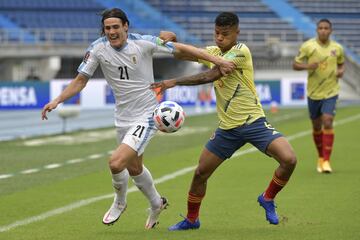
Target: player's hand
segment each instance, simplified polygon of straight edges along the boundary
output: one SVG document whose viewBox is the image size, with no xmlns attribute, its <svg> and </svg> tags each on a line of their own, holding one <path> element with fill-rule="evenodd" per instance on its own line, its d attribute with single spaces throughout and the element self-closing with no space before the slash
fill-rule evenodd
<svg viewBox="0 0 360 240">
<path fill-rule="evenodd" d="M 221 60 L 220 65 L 219 63 L 220 71 L 224 77 L 225 76 L 226 76 L 230 74 L 235 70 L 236 66 L 234 62 L 225 60 Z"/>
<path fill-rule="evenodd" d="M 163 44 L 165 44 L 170 41 L 172 42 L 176 42 L 177 41 L 176 36 L 176 34 L 172 32 L 168 31 L 160 31 L 159 38 L 163 40 Z"/>
<path fill-rule="evenodd" d="M 58 103 L 56 101 L 52 101 L 50 102 L 44 106 L 42 110 L 41 115 L 42 120 L 48 120 L 47 113 L 48 112 L 50 112 L 58 106 Z"/>
<path fill-rule="evenodd" d="M 336 75 L 337 78 L 339 78 L 343 77 L 344 71 L 345 70 L 337 70 Z"/>
<path fill-rule="evenodd" d="M 150 85 L 150 89 L 157 90 L 157 95 L 163 94 L 166 89 L 174 87 L 176 84 L 176 80 L 162 80 L 164 81 L 156 82 L 155 82 Z"/>
<path fill-rule="evenodd" d="M 308 64 L 307 69 L 312 70 L 314 70 L 318 68 L 319 64 L 320 63 L 316 62 L 314 63 Z"/>
</svg>

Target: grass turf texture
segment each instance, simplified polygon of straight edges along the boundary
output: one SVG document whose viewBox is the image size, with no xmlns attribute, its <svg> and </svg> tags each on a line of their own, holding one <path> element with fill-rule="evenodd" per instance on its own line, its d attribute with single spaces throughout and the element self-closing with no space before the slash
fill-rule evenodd
<svg viewBox="0 0 360 240">
<path fill-rule="evenodd" d="M 147 202 L 140 192 L 128 193 L 128 209 L 117 223 L 110 227 L 101 224 L 102 216 L 113 201 L 110 197 L 76 209 L 38 221 L 23 225 L 0 233 L 0 239 L 107 239 L 211 239 L 359 239 L 360 207 L 358 203 L 360 199 L 360 164 L 358 150 L 359 119 L 335 127 L 335 146 L 332 156 L 332 165 L 334 173 L 328 175 L 316 173 L 316 151 L 310 134 L 290 140 L 298 158 L 298 165 L 290 182 L 278 196 L 276 201 L 281 223 L 277 226 L 269 225 L 265 220 L 264 210 L 257 205 L 256 198 L 267 186 L 277 165 L 274 160 L 257 151 L 236 157 L 226 161 L 209 180 L 207 194 L 202 205 L 200 218 L 202 225 L 199 230 L 182 232 L 168 232 L 167 227 L 181 220 L 179 213 L 186 214 L 186 203 L 187 193 L 192 176 L 192 171 L 186 174 L 157 185 L 159 192 L 168 198 L 171 206 L 162 214 L 158 228 L 150 231 L 144 230 Z M 39 215 L 51 210 L 60 208 L 81 200 L 99 196 L 108 195 L 112 192 L 110 175 L 107 166 L 108 151 L 116 147 L 115 138 L 111 137 L 101 141 L 89 143 L 77 142 L 69 145 L 49 144 L 29 147 L 24 145 L 25 140 L 0 142 L 0 174 L 14 174 L 14 176 L 0 181 L 0 229 L 17 221 Z M 152 140 L 145 153 L 145 163 L 152 172 L 154 179 L 187 167 L 196 165 L 202 148 L 216 127 L 217 120 L 214 114 L 186 118 L 185 127 L 178 134 L 193 129 L 194 133 L 187 135 L 159 135 Z M 310 130 L 310 123 L 305 109 L 282 110 L 277 114 L 267 114 L 268 120 L 278 130 L 287 136 Z M 336 122 L 360 114 L 360 107 L 345 107 L 337 110 Z M 39 172 L 31 174 L 21 174 L 22 170 L 37 168 Z M 67 160 L 85 158 L 84 162 L 73 164 L 67 164 Z M 43 167 L 53 163 L 63 164 L 60 168 L 48 169 Z M 102 157 L 87 159 L 89 155 L 103 153 Z M 85 132 L 70 134 L 75 138 Z M 248 150 L 251 146 L 247 145 L 240 150 Z"/>
</svg>

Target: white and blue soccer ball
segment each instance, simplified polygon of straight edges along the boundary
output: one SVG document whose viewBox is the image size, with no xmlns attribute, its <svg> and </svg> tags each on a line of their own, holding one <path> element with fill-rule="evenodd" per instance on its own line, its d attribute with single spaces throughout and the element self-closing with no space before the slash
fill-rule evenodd
<svg viewBox="0 0 360 240">
<path fill-rule="evenodd" d="M 177 131 L 181 128 L 184 123 L 185 119 L 185 113 L 183 109 L 180 105 L 175 102 L 171 101 L 164 101 L 157 105 L 157 106 L 153 112 L 153 119 L 155 123 L 155 125 L 160 131 L 168 133 L 172 133 Z"/>
</svg>

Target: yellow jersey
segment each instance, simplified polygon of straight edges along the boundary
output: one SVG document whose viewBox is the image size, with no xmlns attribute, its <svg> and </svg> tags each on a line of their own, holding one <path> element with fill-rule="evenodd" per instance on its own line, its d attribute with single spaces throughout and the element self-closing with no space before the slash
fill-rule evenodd
<svg viewBox="0 0 360 240">
<path fill-rule="evenodd" d="M 254 76 L 252 58 L 249 48 L 244 43 L 239 43 L 223 54 L 218 46 L 211 46 L 205 47 L 208 53 L 215 56 L 221 56 L 226 59 L 232 61 L 236 64 L 236 68 L 229 76 L 224 76 L 213 83 L 216 96 L 216 105 L 219 121 L 219 128 L 226 130 L 240 126 L 246 123 L 251 123 L 261 117 L 265 116 L 259 99 L 257 95 L 254 80 Z M 199 60 L 199 62 L 204 64 L 208 67 L 211 68 L 215 65 L 210 62 Z"/>
<path fill-rule="evenodd" d="M 319 100 L 329 98 L 338 95 L 340 87 L 336 76 L 337 68 L 338 64 L 344 64 L 345 59 L 344 51 L 341 45 L 334 41 L 330 40 L 324 45 L 320 43 L 318 39 L 314 38 L 303 43 L 300 48 L 298 55 L 295 57 L 295 61 L 298 63 L 306 62 L 310 64 L 315 62 L 319 62 L 319 66 L 314 70 L 308 70 L 308 76 L 307 93 L 308 97 L 315 100 Z"/>
</svg>

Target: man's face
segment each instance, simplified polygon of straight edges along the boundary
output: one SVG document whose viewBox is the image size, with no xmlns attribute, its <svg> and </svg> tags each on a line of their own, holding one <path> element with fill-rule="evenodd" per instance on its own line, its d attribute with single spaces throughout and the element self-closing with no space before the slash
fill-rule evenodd
<svg viewBox="0 0 360 240">
<path fill-rule="evenodd" d="M 111 46 L 115 48 L 119 48 L 122 47 L 125 42 L 127 38 L 128 25 L 127 23 L 123 24 L 121 20 L 122 19 L 117 18 L 113 17 L 115 18 L 108 18 L 104 20 L 104 32 Z"/>
<path fill-rule="evenodd" d="M 329 23 L 325 22 L 320 22 L 317 27 L 317 31 L 318 37 L 321 42 L 326 42 L 329 38 L 329 37 L 332 32 L 332 30 Z"/>
<path fill-rule="evenodd" d="M 222 52 L 226 52 L 227 51 L 236 44 L 237 40 L 237 37 L 239 33 L 239 29 L 238 26 L 215 26 L 215 31 L 214 36 L 216 44 L 222 51 Z"/>
</svg>

